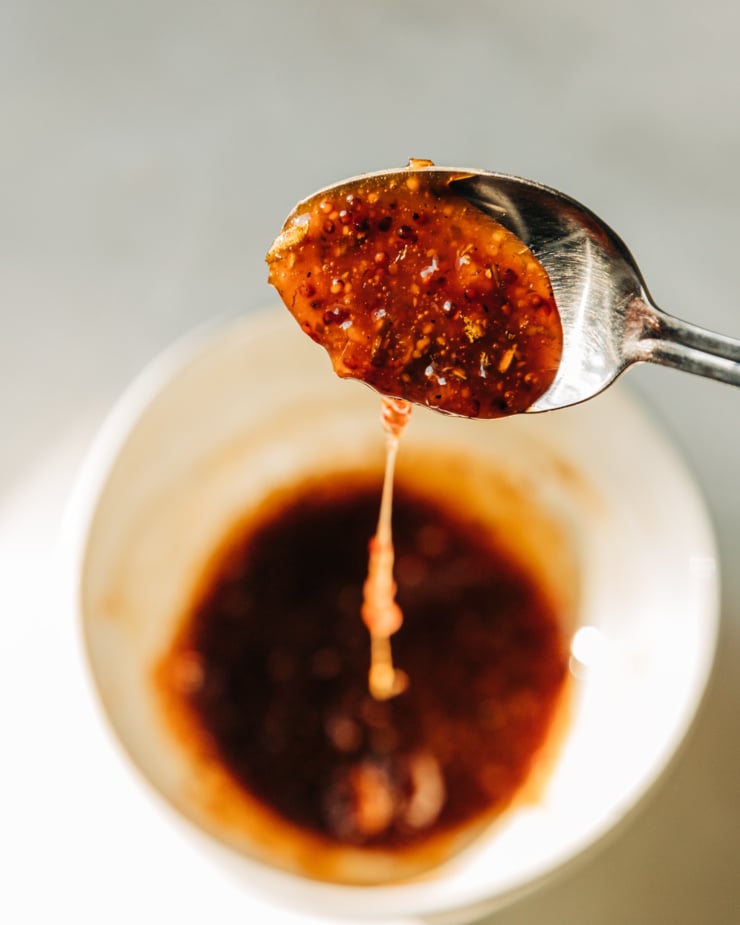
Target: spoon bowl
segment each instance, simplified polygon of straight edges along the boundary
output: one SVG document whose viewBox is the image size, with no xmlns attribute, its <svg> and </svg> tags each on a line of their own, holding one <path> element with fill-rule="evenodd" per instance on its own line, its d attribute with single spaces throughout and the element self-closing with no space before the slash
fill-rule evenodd
<svg viewBox="0 0 740 925">
<path fill-rule="evenodd" d="M 563 353 L 557 374 L 550 388 L 526 410 L 537 413 L 576 404 L 597 395 L 633 363 L 650 361 L 740 386 L 740 341 L 702 329 L 663 312 L 653 303 L 634 258 L 618 235 L 589 209 L 563 193 L 533 181 L 501 173 L 413 164 L 412 169 L 429 175 L 504 225 L 527 245 L 549 274 L 563 329 Z M 363 179 L 408 175 L 408 167 L 368 174 L 337 186 Z M 332 192 L 333 186 L 316 195 Z"/>
</svg>

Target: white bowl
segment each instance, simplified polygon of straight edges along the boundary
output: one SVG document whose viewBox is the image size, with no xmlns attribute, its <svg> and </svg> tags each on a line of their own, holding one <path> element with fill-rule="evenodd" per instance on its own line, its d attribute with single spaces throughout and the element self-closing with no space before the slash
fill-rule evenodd
<svg viewBox="0 0 740 925">
<path fill-rule="evenodd" d="M 570 626 L 572 682 L 569 714 L 554 761 L 534 800 L 520 801 L 469 846 L 430 874 L 376 886 L 347 886 L 317 881 L 273 866 L 198 803 L 193 768 L 153 702 L 151 671 L 173 636 L 198 573 L 232 523 L 274 487 L 290 483 L 306 472 L 355 466 L 381 452 L 377 395 L 360 385 L 336 379 L 323 352 L 302 335 L 286 312 L 275 309 L 190 336 L 155 362 L 123 398 L 105 426 L 80 477 L 75 506 L 79 607 L 93 676 L 113 728 L 141 773 L 259 894 L 320 915 L 373 917 L 439 915 L 452 922 L 489 910 L 534 887 L 600 842 L 636 805 L 661 775 L 690 726 L 709 675 L 717 633 L 718 585 L 713 535 L 701 499 L 679 460 L 617 386 L 588 404 L 565 411 L 490 422 L 463 421 L 416 409 L 400 456 L 418 446 L 461 455 L 500 475 L 498 499 L 517 498 L 532 513 L 531 530 L 521 531 L 518 541 L 550 568 L 554 594 L 574 591 Z M 552 546 L 535 539 L 547 535 L 548 523 L 563 540 Z"/>
</svg>

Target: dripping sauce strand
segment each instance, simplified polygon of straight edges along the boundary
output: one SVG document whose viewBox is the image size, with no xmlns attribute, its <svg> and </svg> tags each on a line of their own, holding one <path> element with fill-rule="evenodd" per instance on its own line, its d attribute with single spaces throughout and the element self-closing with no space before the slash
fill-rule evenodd
<svg viewBox="0 0 740 925">
<path fill-rule="evenodd" d="M 403 692 L 408 687 L 408 676 L 393 665 L 391 637 L 402 626 L 403 614 L 395 599 L 396 585 L 393 574 L 394 554 L 392 531 L 392 511 L 395 465 L 400 439 L 408 422 L 412 407 L 409 401 L 385 396 L 382 399 L 381 418 L 386 437 L 386 459 L 380 508 L 377 529 L 369 544 L 368 575 L 363 587 L 362 618 L 370 633 L 371 647 L 368 683 L 370 693 L 376 700 L 387 700 Z"/>
</svg>

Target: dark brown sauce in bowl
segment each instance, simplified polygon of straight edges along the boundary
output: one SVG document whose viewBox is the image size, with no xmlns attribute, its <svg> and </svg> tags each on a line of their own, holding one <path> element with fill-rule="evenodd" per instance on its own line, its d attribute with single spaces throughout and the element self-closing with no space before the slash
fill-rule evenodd
<svg viewBox="0 0 740 925">
<path fill-rule="evenodd" d="M 506 809 L 526 780 L 546 738 L 566 677 L 566 656 L 559 616 L 537 582 L 469 511 L 440 503 L 401 479 L 394 506 L 398 595 L 406 620 L 395 638 L 398 664 L 412 679 L 407 691 L 390 701 L 378 702 L 367 693 L 368 637 L 358 616 L 367 563 L 367 544 L 377 513 L 377 481 L 359 473 L 292 486 L 232 535 L 214 560 L 178 636 L 157 670 L 159 696 L 185 744 L 203 749 L 238 790 L 267 812 L 273 832 L 311 846 L 315 863 L 308 873 L 322 877 L 321 851 L 404 854 L 427 845 L 444 843 Z"/>
</svg>

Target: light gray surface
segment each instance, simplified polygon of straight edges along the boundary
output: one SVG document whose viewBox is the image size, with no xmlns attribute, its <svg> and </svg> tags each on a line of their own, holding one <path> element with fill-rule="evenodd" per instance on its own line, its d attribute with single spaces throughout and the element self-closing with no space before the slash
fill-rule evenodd
<svg viewBox="0 0 740 925">
<path fill-rule="evenodd" d="M 718 0 L 697 4 L 629 0 L 608 6 L 576 0 L 554 4 L 419 0 L 241 3 L 118 2 L 7 0 L 0 5 L 0 419 L 0 497 L 7 501 L 31 467 L 72 430 L 86 434 L 134 374 L 161 348 L 197 323 L 271 300 L 262 256 L 295 200 L 341 177 L 406 162 L 408 155 L 523 174 L 556 186 L 588 204 L 617 230 L 632 248 L 657 303 L 677 316 L 740 337 L 738 286 L 740 123 L 740 7 Z M 729 925 L 740 920 L 740 573 L 740 427 L 740 391 L 663 369 L 638 369 L 629 381 L 685 455 L 707 497 L 719 538 L 724 583 L 722 637 L 715 674 L 699 725 L 668 781 L 641 814 L 595 857 L 559 881 L 490 919 L 498 925 L 671 922 Z M 187 909 L 187 883 L 179 900 Z"/>
</svg>

